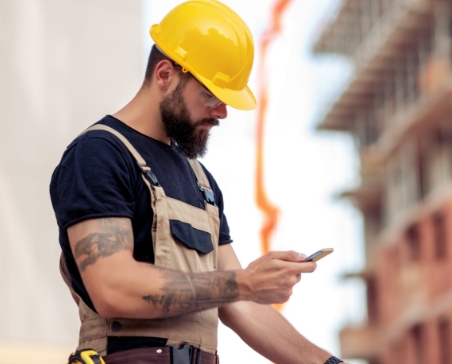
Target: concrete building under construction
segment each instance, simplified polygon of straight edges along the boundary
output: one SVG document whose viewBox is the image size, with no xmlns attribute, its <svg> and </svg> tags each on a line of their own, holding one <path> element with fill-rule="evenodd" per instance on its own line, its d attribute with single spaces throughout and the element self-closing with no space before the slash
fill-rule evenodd
<svg viewBox="0 0 452 364">
<path fill-rule="evenodd" d="M 334 17 L 324 25 L 314 42 L 313 50 L 316 55 L 333 54 L 348 57 L 353 64 L 353 74 L 324 111 L 317 129 L 350 133 L 354 136 L 361 163 L 359 184 L 343 192 L 342 196 L 351 200 L 362 213 L 364 222 L 365 268 L 359 272 L 351 272 L 346 276 L 362 278 L 367 288 L 367 321 L 348 325 L 340 331 L 341 357 L 364 359 L 371 364 L 439 364 L 452 363 L 452 66 L 452 0 L 342 0 Z"/>
</svg>

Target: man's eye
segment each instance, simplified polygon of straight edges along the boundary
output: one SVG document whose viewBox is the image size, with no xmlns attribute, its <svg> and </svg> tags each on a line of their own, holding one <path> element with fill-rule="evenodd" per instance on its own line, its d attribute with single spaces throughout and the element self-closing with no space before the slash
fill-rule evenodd
<svg viewBox="0 0 452 364">
<path fill-rule="evenodd" d="M 201 90 L 199 94 L 200 94 L 200 95 L 203 99 L 208 100 L 212 99 L 215 96 L 209 92 L 205 90 Z"/>
</svg>

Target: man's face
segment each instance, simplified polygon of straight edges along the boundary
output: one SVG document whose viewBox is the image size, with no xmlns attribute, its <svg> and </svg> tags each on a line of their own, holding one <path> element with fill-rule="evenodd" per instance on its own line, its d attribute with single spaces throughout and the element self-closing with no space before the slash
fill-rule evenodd
<svg viewBox="0 0 452 364">
<path fill-rule="evenodd" d="M 209 136 L 210 127 L 219 125 L 219 120 L 211 117 L 198 120 L 192 120 L 187 105 L 184 100 L 183 91 L 188 82 L 197 82 L 192 79 L 181 81 L 173 92 L 162 100 L 160 104 L 160 111 L 163 124 L 167 134 L 172 140 L 172 142 L 179 151 L 188 158 L 192 159 L 204 156 L 207 150 L 207 143 Z"/>
</svg>

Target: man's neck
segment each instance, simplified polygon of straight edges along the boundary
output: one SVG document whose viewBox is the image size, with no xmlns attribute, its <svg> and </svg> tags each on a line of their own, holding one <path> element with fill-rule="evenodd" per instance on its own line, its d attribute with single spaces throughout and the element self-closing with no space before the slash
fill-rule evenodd
<svg viewBox="0 0 452 364">
<path fill-rule="evenodd" d="M 156 97 L 152 97 L 152 91 L 147 88 L 142 88 L 138 93 L 127 105 L 117 112 L 112 115 L 130 127 L 143 134 L 157 140 L 170 145 L 170 139 L 167 135 L 160 116 L 158 99 Z"/>
</svg>

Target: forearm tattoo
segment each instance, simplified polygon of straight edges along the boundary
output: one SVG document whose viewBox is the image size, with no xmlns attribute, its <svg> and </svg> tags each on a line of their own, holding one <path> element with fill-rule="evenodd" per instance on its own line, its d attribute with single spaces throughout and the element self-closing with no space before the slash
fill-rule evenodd
<svg viewBox="0 0 452 364">
<path fill-rule="evenodd" d="M 76 243 L 74 254 L 75 261 L 79 261 L 79 257 L 83 259 L 78 263 L 79 270 L 82 272 L 90 265 L 94 264 L 99 258 L 111 256 L 113 254 L 122 250 L 133 250 L 133 235 L 129 224 L 123 221 L 116 219 L 99 219 L 99 232 L 91 233 Z"/>
<path fill-rule="evenodd" d="M 162 317 L 175 316 L 179 314 L 198 311 L 222 305 L 233 301 L 239 295 L 235 272 L 187 273 L 163 269 L 159 269 L 160 273 L 165 282 L 161 294 L 145 295 L 142 299 L 157 309 L 162 310 Z"/>
</svg>

